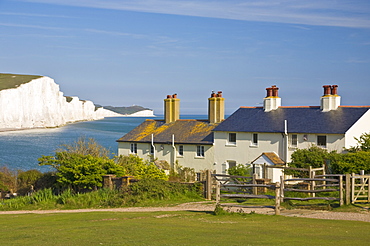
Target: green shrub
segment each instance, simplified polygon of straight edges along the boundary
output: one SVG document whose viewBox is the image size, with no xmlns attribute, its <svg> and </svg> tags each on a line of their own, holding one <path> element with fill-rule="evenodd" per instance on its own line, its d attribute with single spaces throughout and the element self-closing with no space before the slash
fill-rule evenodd
<svg viewBox="0 0 370 246">
<path fill-rule="evenodd" d="M 8 168 L 9 167 L 4 166 L 0 168 L 0 190 L 5 191 L 7 191 L 16 192 L 17 188 L 17 172 Z"/>
<path fill-rule="evenodd" d="M 36 182 L 44 175 L 39 171 L 34 169 L 31 170 L 18 172 L 17 181 L 17 191 L 18 195 L 24 195 L 28 193 L 28 192 L 32 192 L 34 191 Z"/>
<path fill-rule="evenodd" d="M 133 176 L 138 179 L 155 179 L 168 180 L 168 177 L 164 171 L 164 170 L 159 169 L 153 162 L 145 161 L 141 158 L 135 155 L 123 156 L 122 155 L 118 157 L 117 156 L 115 161 L 118 165 L 122 166 L 125 171 L 126 174 L 129 175 Z"/>
<path fill-rule="evenodd" d="M 58 152 L 53 156 L 44 156 L 38 160 L 41 165 L 49 165 L 53 167 L 57 170 L 55 174 L 57 178 L 56 181 L 63 187 L 70 187 L 76 191 L 80 191 L 84 189 L 92 189 L 102 186 L 102 176 L 108 174 L 114 174 L 118 176 L 123 176 L 125 173 L 123 168 L 115 163 L 114 161 L 105 157 L 96 157 L 89 155 L 84 155 L 76 153 L 62 152 Z"/>
<path fill-rule="evenodd" d="M 342 154 L 341 159 L 336 162 L 332 164 L 332 168 L 334 169 L 335 173 L 359 173 L 361 169 L 362 170 L 365 170 L 365 174 L 370 172 L 370 152 L 368 151 L 358 151 L 358 152 Z"/>
<path fill-rule="evenodd" d="M 246 166 L 242 164 L 238 164 L 238 165 L 232 167 L 227 170 L 227 171 L 229 175 L 242 176 L 250 177 L 252 172 L 251 168 Z"/>
</svg>

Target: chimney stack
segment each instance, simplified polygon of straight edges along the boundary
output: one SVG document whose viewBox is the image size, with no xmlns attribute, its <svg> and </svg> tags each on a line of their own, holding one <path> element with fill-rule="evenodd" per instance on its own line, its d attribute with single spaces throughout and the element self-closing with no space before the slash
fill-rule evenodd
<svg viewBox="0 0 370 246">
<path fill-rule="evenodd" d="M 325 85 L 323 86 L 324 90 L 324 94 L 321 98 L 321 110 L 324 112 L 335 110 L 340 106 L 340 101 L 341 97 L 337 95 L 338 85 Z"/>
<path fill-rule="evenodd" d="M 174 95 L 167 95 L 167 97 L 168 98 L 164 99 L 164 115 L 166 125 L 168 123 L 174 122 L 180 118 L 180 99 L 177 98 L 177 94 L 172 94 Z"/>
<path fill-rule="evenodd" d="M 209 103 L 208 108 L 209 109 L 208 112 L 209 112 L 208 117 L 209 123 L 219 123 L 223 120 L 224 120 L 225 111 L 224 104 L 224 100 L 225 100 L 222 96 L 222 91 L 218 91 L 217 94 L 213 91 L 212 90 L 211 96 L 208 100 Z"/>
<path fill-rule="evenodd" d="M 281 99 L 282 98 L 278 97 L 278 92 L 279 88 L 274 85 L 269 88 L 266 88 L 267 94 L 267 95 L 264 99 L 264 111 L 267 112 L 278 109 L 281 105 Z"/>
</svg>

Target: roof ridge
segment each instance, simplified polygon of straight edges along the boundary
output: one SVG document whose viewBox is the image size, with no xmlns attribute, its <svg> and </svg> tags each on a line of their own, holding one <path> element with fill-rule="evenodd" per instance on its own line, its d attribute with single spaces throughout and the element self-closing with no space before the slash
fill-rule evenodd
<svg viewBox="0 0 370 246">
<path fill-rule="evenodd" d="M 362 105 L 356 106 L 346 105 L 342 105 L 344 106 L 340 106 L 338 107 L 351 108 L 349 107 L 356 108 L 365 108 L 369 107 L 370 109 L 370 105 Z"/>
</svg>

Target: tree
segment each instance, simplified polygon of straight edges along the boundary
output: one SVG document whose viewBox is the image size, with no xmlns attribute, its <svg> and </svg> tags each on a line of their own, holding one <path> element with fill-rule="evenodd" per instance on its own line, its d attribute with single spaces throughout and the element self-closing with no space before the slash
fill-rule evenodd
<svg viewBox="0 0 370 246">
<path fill-rule="evenodd" d="M 87 138 L 82 136 L 76 141 L 71 144 L 62 144 L 60 148 L 55 151 L 60 152 L 73 153 L 83 155 L 90 155 L 94 157 L 110 157 L 110 151 L 104 147 L 100 145 L 92 138 Z"/>
<path fill-rule="evenodd" d="M 123 168 L 112 160 L 105 157 L 97 157 L 90 155 L 85 155 L 77 153 L 61 152 L 56 152 L 55 156 L 44 156 L 39 159 L 39 165 L 50 165 L 56 169 L 57 182 L 63 187 L 69 187 L 77 191 L 85 189 L 92 189 L 102 186 L 102 176 L 108 174 L 113 174 L 119 176 L 125 175 L 125 172 Z"/>
<path fill-rule="evenodd" d="M 349 152 L 354 152 L 363 151 L 370 152 L 370 132 L 368 133 L 364 133 L 358 138 L 355 137 L 355 139 L 357 142 L 357 146 L 354 146 L 348 149 Z"/>
</svg>

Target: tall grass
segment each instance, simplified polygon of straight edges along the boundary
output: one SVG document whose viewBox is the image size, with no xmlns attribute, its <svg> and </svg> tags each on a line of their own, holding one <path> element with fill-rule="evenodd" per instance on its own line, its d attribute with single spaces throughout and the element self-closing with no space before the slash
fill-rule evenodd
<svg viewBox="0 0 370 246">
<path fill-rule="evenodd" d="M 46 189 L 36 192 L 30 196 L 17 197 L 12 199 L 4 200 L 0 205 L 0 210 L 12 210 L 53 209 L 67 209 L 90 208 L 106 208 L 113 207 L 136 206 L 160 205 L 179 202 L 197 201 L 201 200 L 200 189 L 199 185 L 189 185 L 177 183 L 173 183 L 161 180 L 141 180 L 122 190 L 116 190 L 102 189 L 95 191 L 84 193 L 76 193 L 72 190 L 68 189 L 58 195 L 54 194 L 51 189 Z"/>
</svg>

